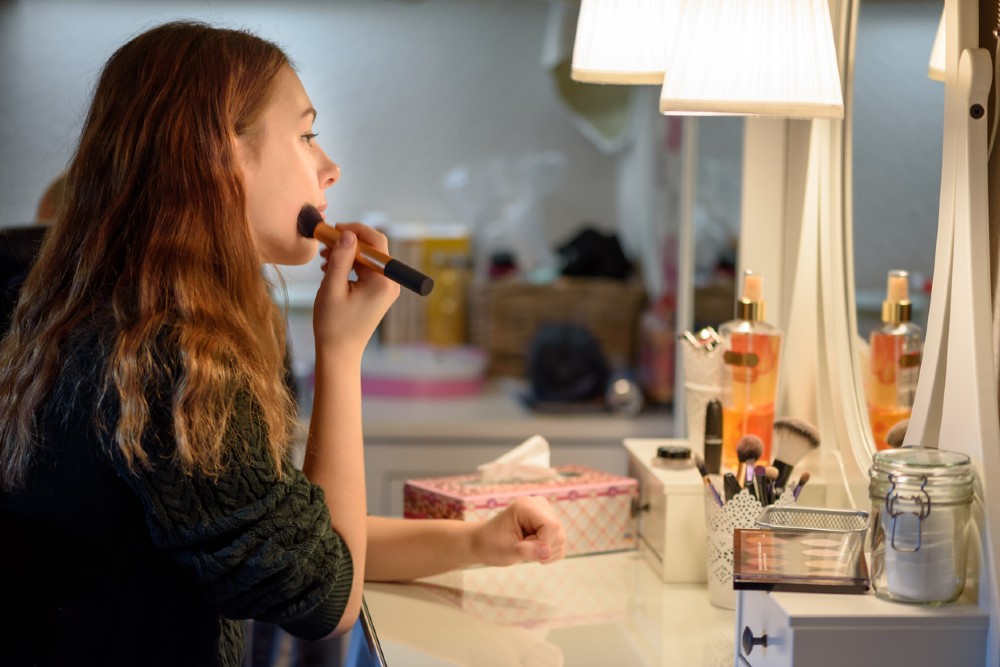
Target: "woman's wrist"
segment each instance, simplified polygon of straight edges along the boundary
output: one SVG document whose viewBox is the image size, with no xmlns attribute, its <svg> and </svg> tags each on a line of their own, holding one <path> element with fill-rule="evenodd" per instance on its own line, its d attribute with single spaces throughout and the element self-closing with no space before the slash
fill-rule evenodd
<svg viewBox="0 0 1000 667">
<path fill-rule="evenodd" d="M 364 348 L 358 350 L 353 346 L 343 345 L 339 346 L 329 345 L 316 345 L 315 360 L 316 372 L 334 372 L 340 374 L 360 374 L 361 364 Z"/>
<path fill-rule="evenodd" d="M 483 552 L 484 546 L 483 531 L 486 521 L 461 521 L 462 529 L 459 534 L 459 553 L 465 554 L 463 567 L 484 564 L 485 562 Z"/>
</svg>

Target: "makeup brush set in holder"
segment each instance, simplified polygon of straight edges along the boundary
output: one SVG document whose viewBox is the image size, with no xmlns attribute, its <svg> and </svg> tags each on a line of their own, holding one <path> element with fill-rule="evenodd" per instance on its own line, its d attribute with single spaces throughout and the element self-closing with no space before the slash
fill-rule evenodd
<svg viewBox="0 0 1000 667">
<path fill-rule="evenodd" d="M 706 499 L 707 579 L 710 602 L 715 606 L 730 609 L 735 609 L 736 595 L 733 586 L 733 575 L 734 559 L 733 538 L 735 530 L 753 528 L 765 507 L 749 488 L 743 488 L 724 502 L 720 502 L 718 495 L 708 481 Z M 782 494 L 773 499 L 772 507 L 786 507 L 795 505 L 794 488 L 786 488 Z"/>
<path fill-rule="evenodd" d="M 794 465 L 820 444 L 816 428 L 800 420 L 786 419 L 776 420 L 774 424 L 775 458 L 766 466 L 759 463 L 763 454 L 763 442 L 757 435 L 749 434 L 742 437 L 736 447 L 739 464 L 736 473 L 726 471 L 722 478 L 723 493 L 720 494 L 712 480 L 711 466 L 718 470 L 719 456 L 714 453 L 721 448 L 721 429 L 714 422 L 718 410 L 710 403 L 706 411 L 706 455 L 712 458 L 708 462 L 696 456 L 696 465 L 706 487 L 707 578 L 710 600 L 713 605 L 725 608 L 735 608 L 735 592 L 733 588 L 733 536 L 736 529 L 753 529 L 765 508 L 793 506 L 811 476 L 806 470 L 793 479 Z"/>
</svg>

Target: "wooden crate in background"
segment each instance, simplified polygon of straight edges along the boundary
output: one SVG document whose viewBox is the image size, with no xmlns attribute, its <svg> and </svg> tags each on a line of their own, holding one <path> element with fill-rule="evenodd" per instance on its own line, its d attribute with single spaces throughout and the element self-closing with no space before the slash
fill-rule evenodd
<svg viewBox="0 0 1000 667">
<path fill-rule="evenodd" d="M 524 376 L 526 359 L 531 341 L 541 325 L 549 323 L 573 323 L 586 326 L 599 341 L 609 364 L 625 363 L 631 365 L 635 362 L 638 320 L 646 301 L 646 294 L 641 282 L 598 278 L 572 278 L 564 277 L 551 284 L 536 285 L 514 280 L 496 281 L 474 286 L 472 292 L 472 338 L 474 343 L 483 347 L 488 357 L 487 373 L 493 376 Z"/>
</svg>

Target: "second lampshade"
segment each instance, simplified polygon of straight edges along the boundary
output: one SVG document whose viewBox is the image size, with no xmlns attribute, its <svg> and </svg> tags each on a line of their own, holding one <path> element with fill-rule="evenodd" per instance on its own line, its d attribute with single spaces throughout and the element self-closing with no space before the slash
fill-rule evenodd
<svg viewBox="0 0 1000 667">
<path fill-rule="evenodd" d="M 670 114 L 756 115 L 800 118 L 842 118 L 844 113 L 842 92 L 828 0 L 686 0 L 681 15 L 681 22 L 669 51 L 666 74 L 660 100 L 660 112 Z"/>
</svg>

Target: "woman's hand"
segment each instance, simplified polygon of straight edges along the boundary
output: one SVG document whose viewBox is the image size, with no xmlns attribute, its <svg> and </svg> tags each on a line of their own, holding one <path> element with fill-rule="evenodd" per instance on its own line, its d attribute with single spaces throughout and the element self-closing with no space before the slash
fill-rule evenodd
<svg viewBox="0 0 1000 667">
<path fill-rule="evenodd" d="M 561 522 L 546 499 L 542 497 L 523 497 L 517 499 L 503 511 L 488 520 L 477 525 L 472 538 L 472 548 L 476 561 L 487 565 L 504 566 L 524 561 L 538 561 L 546 565 L 564 558 L 566 546 L 565 532 Z"/>
<path fill-rule="evenodd" d="M 342 351 L 352 351 L 360 355 L 381 319 L 398 296 L 400 289 L 397 284 L 375 271 L 360 265 L 354 265 L 357 243 L 361 241 L 383 252 L 388 252 L 388 242 L 386 236 L 360 223 L 339 223 L 335 226 L 342 232 L 337 246 L 324 246 L 322 250 L 324 276 L 316 296 L 313 321 L 317 349 L 337 348 Z M 357 281 L 350 281 L 349 277 L 352 267 L 357 275 Z"/>
</svg>

